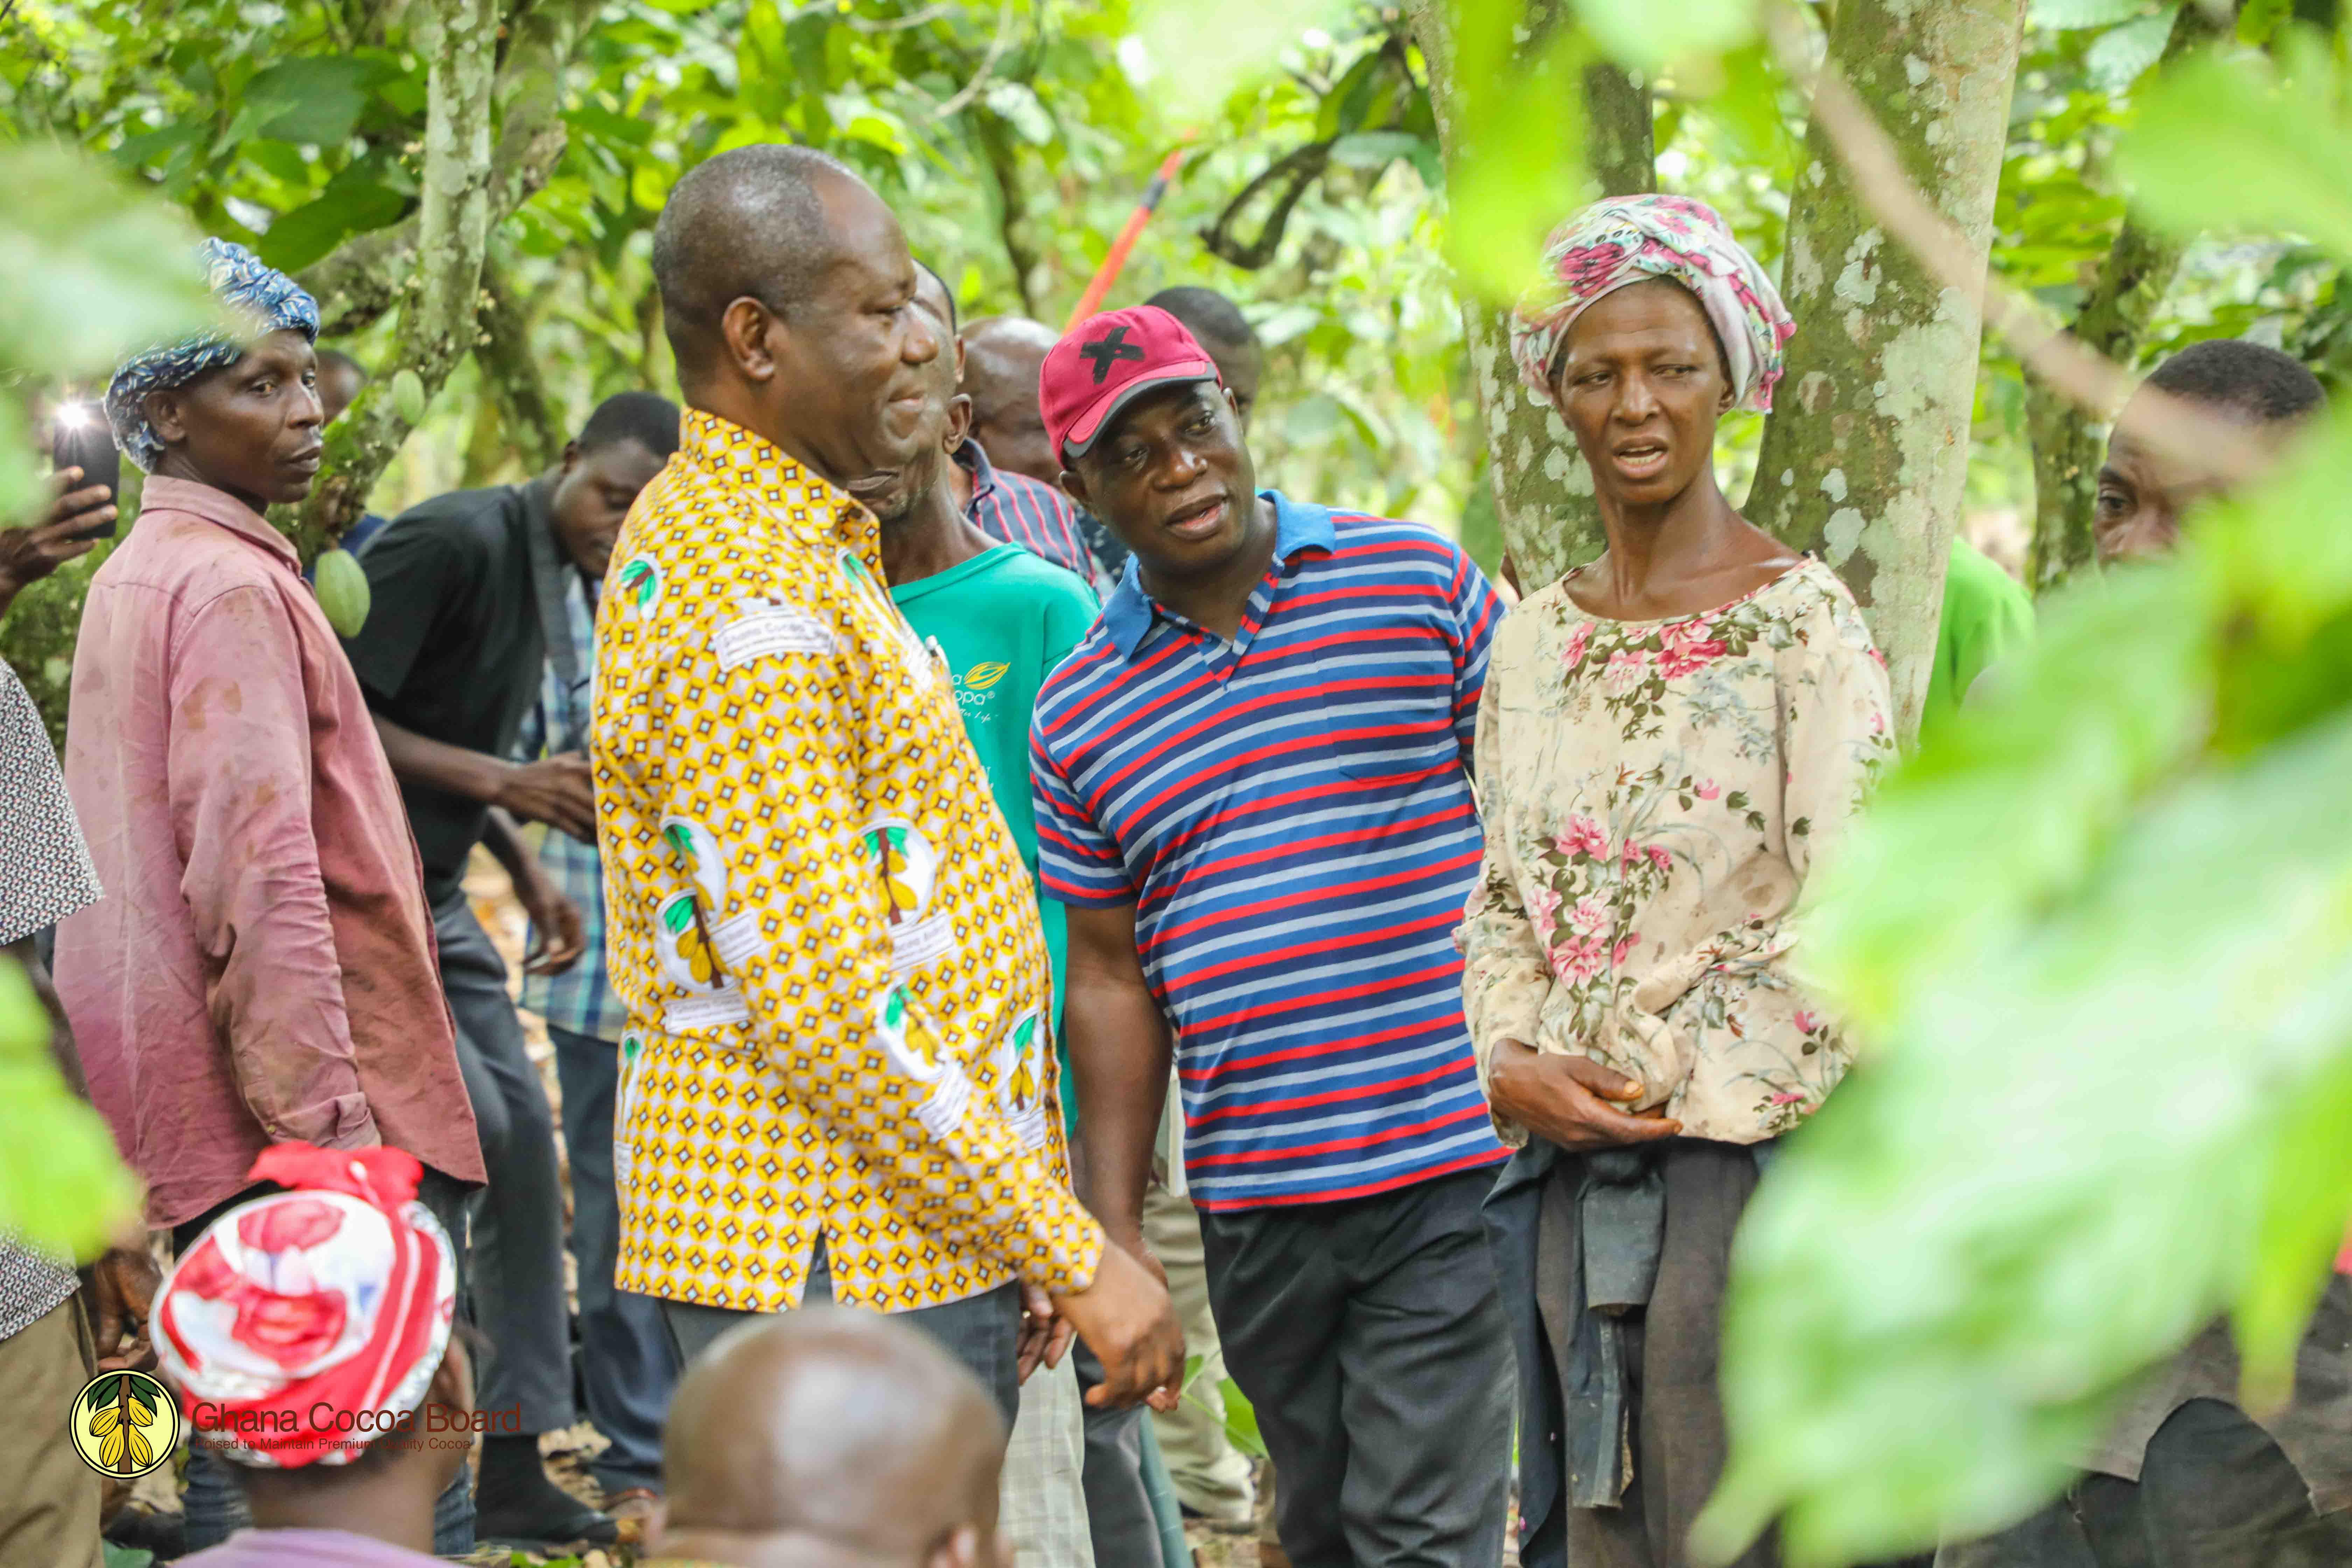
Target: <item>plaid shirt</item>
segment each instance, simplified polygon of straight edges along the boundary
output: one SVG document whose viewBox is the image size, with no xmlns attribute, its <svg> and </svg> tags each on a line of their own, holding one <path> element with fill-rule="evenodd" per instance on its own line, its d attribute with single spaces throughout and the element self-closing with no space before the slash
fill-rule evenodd
<svg viewBox="0 0 2352 1568">
<path fill-rule="evenodd" d="M 1016 545 L 1081 577 L 1094 586 L 1097 597 L 1107 602 L 1119 583 L 1127 552 L 1093 517 L 1078 513 L 1057 489 L 1019 473 L 995 468 L 978 441 L 967 438 L 952 457 L 972 479 L 972 494 L 965 512 L 969 521 L 994 538 Z"/>
<path fill-rule="evenodd" d="M 540 1014 L 551 1027 L 617 1044 L 625 1031 L 627 1013 L 610 985 L 607 971 L 602 870 L 598 847 L 551 827 L 539 830 L 538 856 L 559 889 L 581 909 L 586 942 L 582 957 L 567 973 L 552 975 L 526 974 L 520 993 L 520 1005 Z M 516 751 L 522 760 L 586 749 L 595 644 L 593 611 L 582 578 L 570 573 L 571 582 L 565 599 L 566 620 L 580 660 L 575 677 L 567 682 L 551 658 L 544 669 L 540 701 L 525 719 Z"/>
</svg>

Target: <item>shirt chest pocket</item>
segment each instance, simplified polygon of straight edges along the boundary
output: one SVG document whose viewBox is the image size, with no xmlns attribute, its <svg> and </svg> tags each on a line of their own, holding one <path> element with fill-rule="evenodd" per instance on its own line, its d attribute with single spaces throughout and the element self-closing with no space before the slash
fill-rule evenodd
<svg viewBox="0 0 2352 1568">
<path fill-rule="evenodd" d="M 1312 655 L 1319 680 L 1318 703 L 1326 746 L 1333 767 L 1352 779 L 1372 781 L 1412 777 L 1456 764 L 1460 747 L 1453 722 L 1456 669 L 1451 645 L 1433 629 L 1402 622 L 1371 627 L 1322 643 Z"/>
</svg>

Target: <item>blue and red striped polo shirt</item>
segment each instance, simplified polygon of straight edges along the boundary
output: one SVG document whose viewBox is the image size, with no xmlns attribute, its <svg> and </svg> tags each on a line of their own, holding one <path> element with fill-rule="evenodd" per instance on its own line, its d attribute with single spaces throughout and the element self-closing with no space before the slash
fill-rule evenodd
<svg viewBox="0 0 2352 1568">
<path fill-rule="evenodd" d="M 1453 941 L 1483 849 L 1468 772 L 1489 643 L 1502 606 L 1459 547 L 1422 526 L 1299 503 L 1267 490 L 1278 514 L 1275 558 L 1231 644 L 1149 599 L 1132 564 L 1094 629 L 1042 689 L 1031 739 L 1042 885 L 1047 897 L 1078 907 L 1135 903 L 1142 968 L 1176 1035 L 1188 1180 L 1202 1208 L 1225 1210 L 1362 1197 L 1502 1159 L 1476 1079 L 1460 999 L 1462 964 Z"/>
<path fill-rule="evenodd" d="M 1033 554 L 1076 574 L 1094 586 L 1098 596 L 1108 598 L 1118 582 L 1083 538 L 1075 509 L 1056 488 L 1022 474 L 995 468 L 978 441 L 967 438 L 952 456 L 972 479 L 972 494 L 966 511 L 968 520 L 995 539 L 1022 547 Z"/>
</svg>

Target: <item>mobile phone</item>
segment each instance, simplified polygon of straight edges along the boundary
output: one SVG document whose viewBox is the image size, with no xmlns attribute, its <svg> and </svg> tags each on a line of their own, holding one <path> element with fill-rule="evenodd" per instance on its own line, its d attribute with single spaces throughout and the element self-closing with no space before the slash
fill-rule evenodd
<svg viewBox="0 0 2352 1568">
<path fill-rule="evenodd" d="M 121 461 L 104 411 L 90 403 L 68 403 L 58 407 L 52 431 L 51 448 L 53 469 L 80 468 L 83 476 L 74 488 L 78 489 L 101 484 L 106 488 L 106 503 L 119 504 Z M 111 520 L 78 531 L 76 538 L 97 539 L 115 536 L 117 521 Z"/>
</svg>

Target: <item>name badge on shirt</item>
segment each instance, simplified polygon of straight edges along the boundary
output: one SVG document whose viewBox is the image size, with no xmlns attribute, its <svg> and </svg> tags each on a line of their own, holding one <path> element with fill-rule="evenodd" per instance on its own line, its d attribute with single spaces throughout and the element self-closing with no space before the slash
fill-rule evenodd
<svg viewBox="0 0 2352 1568">
<path fill-rule="evenodd" d="M 797 655 L 833 656 L 837 647 L 831 629 L 803 610 L 772 602 L 754 600 L 739 604 L 740 616 L 719 627 L 711 646 L 724 670 L 730 673 L 761 658 Z"/>
<path fill-rule="evenodd" d="M 664 1030 L 672 1033 L 690 1033 L 711 1028 L 748 1026 L 751 1019 L 747 1000 L 740 990 L 730 987 L 720 991 L 667 1001 L 664 1009 Z"/>
<path fill-rule="evenodd" d="M 893 970 L 901 976 L 948 955 L 956 946 L 951 917 L 944 910 L 915 922 L 897 927 L 893 932 Z"/>
</svg>

